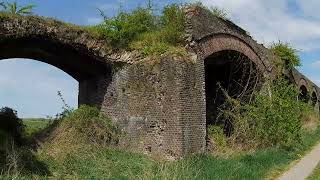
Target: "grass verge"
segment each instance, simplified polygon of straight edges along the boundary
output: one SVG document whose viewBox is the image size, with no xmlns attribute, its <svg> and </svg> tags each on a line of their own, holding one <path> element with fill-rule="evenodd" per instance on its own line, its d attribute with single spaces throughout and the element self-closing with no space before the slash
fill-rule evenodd
<svg viewBox="0 0 320 180">
<path fill-rule="evenodd" d="M 320 179 L 320 163 L 319 163 L 316 168 L 313 172 L 313 174 L 307 178 L 310 180 L 316 180 Z"/>
<path fill-rule="evenodd" d="M 320 129 L 312 132 L 304 133 L 302 144 L 295 146 L 294 150 L 288 151 L 276 147 L 257 151 L 250 153 L 245 153 L 231 156 L 227 158 L 215 157 L 211 155 L 200 155 L 187 158 L 183 160 L 172 162 L 158 161 L 143 155 L 123 151 L 108 147 L 93 146 L 86 144 L 78 144 L 77 151 L 61 151 L 57 154 L 53 153 L 53 146 L 47 145 L 37 152 L 31 152 L 43 166 L 46 170 L 47 174 L 36 172 L 31 172 L 27 174 L 20 174 L 18 178 L 25 179 L 36 178 L 41 179 L 45 179 L 49 177 L 57 178 L 86 179 L 98 179 L 102 177 L 109 179 L 258 179 L 271 178 L 276 176 L 285 170 L 290 163 L 301 158 L 301 156 L 318 142 L 320 135 Z M 65 155 L 59 153 L 66 153 Z"/>
</svg>

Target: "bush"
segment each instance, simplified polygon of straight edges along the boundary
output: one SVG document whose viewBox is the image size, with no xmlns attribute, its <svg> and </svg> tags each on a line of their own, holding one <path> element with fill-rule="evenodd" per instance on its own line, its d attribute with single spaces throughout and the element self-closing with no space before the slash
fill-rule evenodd
<svg viewBox="0 0 320 180">
<path fill-rule="evenodd" d="M 161 21 L 160 31 L 162 32 L 163 42 L 167 42 L 169 44 L 173 45 L 177 45 L 183 41 L 182 37 L 184 33 L 185 25 L 185 15 L 183 10 L 182 7 L 176 4 L 166 6 L 163 10 L 163 15 L 160 17 Z"/>
<path fill-rule="evenodd" d="M 208 139 L 213 142 L 209 142 L 212 143 L 213 143 L 214 148 L 218 149 L 222 149 L 226 147 L 227 145 L 227 139 L 224 133 L 223 128 L 219 127 L 221 126 L 210 125 L 207 130 L 207 133 Z"/>
<path fill-rule="evenodd" d="M 297 97 L 299 93 L 296 87 L 287 81 L 283 79 L 278 79 L 273 82 L 268 91 L 263 94 L 258 94 L 253 104 L 246 106 L 246 111 L 245 115 L 249 122 L 251 127 L 251 134 L 255 137 L 257 142 L 259 142 L 261 146 L 270 146 L 279 145 L 283 147 L 288 148 L 292 147 L 295 143 L 299 143 L 301 139 L 302 114 L 305 110 L 305 106 L 303 102 L 297 101 Z"/>
<path fill-rule="evenodd" d="M 174 4 L 165 7 L 163 10 L 161 15 L 156 15 L 152 12 L 151 7 L 145 8 L 138 8 L 129 13 L 125 12 L 121 12 L 113 18 L 108 18 L 102 13 L 105 20 L 102 24 L 96 26 L 95 29 L 110 42 L 111 45 L 117 49 L 126 49 L 130 48 L 136 50 L 142 50 L 143 54 L 148 55 L 157 55 L 165 53 L 173 47 L 171 46 L 179 46 L 183 42 L 183 38 L 185 23 L 185 19 L 183 10 L 181 6 Z"/>
<path fill-rule="evenodd" d="M 77 133 L 75 137 L 82 138 L 86 141 L 90 143 L 98 144 L 102 145 L 117 144 L 119 140 L 121 132 L 117 126 L 113 124 L 111 118 L 101 114 L 97 108 L 84 105 L 78 109 L 71 113 L 66 117 L 62 121 L 62 125 L 65 130 L 70 129 L 74 129 L 76 133 Z"/>
<path fill-rule="evenodd" d="M 270 83 L 269 87 L 261 91 L 255 93 L 255 98 L 250 104 L 243 104 L 239 101 L 228 97 L 226 103 L 220 107 L 220 113 L 218 117 L 232 123 L 233 127 L 233 131 L 229 141 L 232 145 L 240 145 L 249 148 L 275 146 L 280 146 L 284 148 L 291 148 L 297 143 L 301 143 L 302 125 L 302 116 L 306 109 L 307 105 L 301 101 L 297 101 L 297 97 L 299 93 L 296 87 L 288 82 L 287 80 L 282 79 L 278 79 Z"/>
<path fill-rule="evenodd" d="M 105 19 L 103 24 L 98 25 L 97 28 L 104 36 L 108 40 L 109 40 L 112 46 L 118 48 L 127 48 L 130 42 L 131 42 L 140 34 L 154 29 L 155 25 L 155 18 L 148 9 L 138 8 L 131 13 L 121 12 L 116 16 L 112 18 L 108 18 L 104 16 Z"/>
<path fill-rule="evenodd" d="M 285 66 L 285 68 L 290 69 L 295 68 L 293 67 L 299 66 L 301 65 L 300 58 L 297 54 L 297 51 L 288 44 L 280 42 L 276 43 L 274 43 L 271 47 L 271 49 L 274 53 L 276 55 L 284 62 Z"/>
<path fill-rule="evenodd" d="M 24 130 L 24 126 L 22 120 L 17 117 L 17 112 L 14 110 L 10 108 L 6 107 L 0 109 L 0 131 L 7 133 L 12 136 L 17 143 L 19 143 L 21 142 L 22 134 Z"/>
</svg>

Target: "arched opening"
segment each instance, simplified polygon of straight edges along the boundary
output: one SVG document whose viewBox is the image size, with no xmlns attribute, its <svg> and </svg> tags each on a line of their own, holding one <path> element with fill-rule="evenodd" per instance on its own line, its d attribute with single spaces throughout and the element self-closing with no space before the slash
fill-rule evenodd
<svg viewBox="0 0 320 180">
<path fill-rule="evenodd" d="M 316 106 L 318 99 L 317 95 L 315 91 L 314 90 L 311 97 L 312 105 L 315 106 Z"/>
<path fill-rule="evenodd" d="M 47 37 L 42 37 L 30 37 L 14 39 L 5 39 L 0 41 L 0 46 L 1 50 L 0 55 L 0 59 L 21 58 L 25 58 L 32 59 L 47 63 L 60 69 L 79 81 L 87 79 L 93 78 L 102 74 L 106 74 L 110 69 L 109 65 L 88 52 L 87 49 L 82 48 L 74 45 L 73 44 L 67 45 L 55 40 L 48 40 Z"/>
<path fill-rule="evenodd" d="M 39 35 L 40 36 L 14 37 L 6 39 L 6 38 L 0 40 L 0 59 L 25 58 L 37 60 L 51 65 L 61 70 L 69 75 L 79 82 L 79 104 L 97 105 L 99 107 L 103 100 L 103 94 L 101 94 L 97 97 L 100 77 L 111 77 L 111 64 L 106 63 L 100 56 L 92 53 L 85 45 L 73 43 L 65 43 L 63 39 L 51 39 L 47 36 Z"/>
<path fill-rule="evenodd" d="M 39 61 L 28 59 L 4 59 L 0 61 L 0 107 L 10 107 L 17 111 L 19 117 L 25 119 L 29 119 L 53 117 L 62 111 L 63 104 L 58 96 L 58 90 L 62 93 L 64 99 L 70 107 L 75 108 L 78 106 L 78 89 L 79 85 L 78 81 L 73 78 L 69 75 L 57 68 L 48 64 Z"/>
<path fill-rule="evenodd" d="M 213 54 L 205 59 L 205 66 L 206 112 L 206 120 L 207 126 L 213 125 L 217 125 L 223 127 L 225 134 L 229 136 L 232 132 L 232 122 L 217 117 L 219 113 L 219 109 L 226 101 L 228 97 L 236 99 L 242 102 L 246 102 L 250 101 L 253 97 L 253 92 L 258 86 L 261 76 L 261 74 L 254 63 L 248 57 L 241 53 L 236 51 L 229 50 L 225 50 Z"/>
<path fill-rule="evenodd" d="M 0 59 L 23 58 L 33 59 L 39 61 L 49 64 L 65 72 L 79 82 L 79 104 L 85 104 L 96 105 L 103 102 L 97 102 L 99 101 L 103 101 L 103 97 L 94 97 L 99 92 L 97 87 L 100 79 L 103 76 L 109 77 L 111 73 L 111 64 L 106 63 L 100 56 L 94 54 L 84 45 L 80 43 L 67 43 L 62 39 L 55 39 L 55 37 L 50 37 L 42 35 L 33 36 L 4 38 L 0 40 Z"/>
<path fill-rule="evenodd" d="M 300 87 L 300 93 L 298 98 L 299 100 L 304 102 L 307 103 L 309 102 L 309 94 L 307 89 L 306 86 L 302 85 Z"/>
</svg>

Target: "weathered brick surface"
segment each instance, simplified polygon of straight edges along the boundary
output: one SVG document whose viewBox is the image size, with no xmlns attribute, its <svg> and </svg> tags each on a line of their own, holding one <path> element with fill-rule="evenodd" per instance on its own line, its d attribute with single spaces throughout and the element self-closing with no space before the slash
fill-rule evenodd
<svg viewBox="0 0 320 180">
<path fill-rule="evenodd" d="M 79 81 L 79 104 L 87 104 L 96 106 L 101 109 L 102 113 L 108 114 L 127 134 L 121 143 L 123 147 L 166 158 L 179 158 L 189 154 L 205 152 L 206 142 L 206 105 L 205 82 L 205 61 L 208 56 L 221 51 L 230 50 L 239 52 L 246 56 L 257 65 L 258 69 L 266 76 L 272 76 L 275 69 L 272 64 L 273 54 L 262 45 L 257 43 L 242 29 L 231 22 L 212 16 L 210 12 L 199 7 L 188 7 L 186 11 L 186 47 L 190 57 L 183 60 L 169 56 L 155 58 L 159 60 L 141 59 L 139 52 L 113 52 L 111 47 L 107 46 L 105 40 L 92 36 L 89 32 L 69 26 L 58 21 L 36 17 L 7 16 L 0 18 L 0 59 L 21 57 L 37 59 L 53 65 L 65 71 Z M 299 86 L 304 84 L 310 93 L 315 92 L 318 98 L 320 90 L 317 86 L 296 70 L 291 72 L 291 80 Z M 314 108 L 319 109 L 319 102 Z"/>
<path fill-rule="evenodd" d="M 201 91 L 194 91 L 195 87 L 203 84 L 196 83 L 196 76 L 195 67 L 192 62 L 184 61 L 178 61 L 168 57 L 155 62 L 141 63 L 126 66 L 117 71 L 113 72 L 110 76 L 101 77 L 101 79 L 95 80 L 90 79 L 89 81 L 80 83 L 80 90 L 81 103 L 90 104 L 94 104 L 103 96 L 103 102 L 99 105 L 102 112 L 111 116 L 114 121 L 118 123 L 123 130 L 127 133 L 127 137 L 123 143 L 134 149 L 137 149 L 146 153 L 163 156 L 167 158 L 178 158 L 185 154 L 185 149 L 191 143 L 195 144 L 199 142 L 203 142 L 204 134 L 203 123 L 197 123 L 194 118 L 204 119 L 200 116 L 194 116 L 196 109 L 193 105 L 198 103 L 194 97 Z M 202 133 L 202 137 L 197 138 L 189 137 L 193 130 L 193 134 Z M 81 98 L 81 95 L 87 96 L 87 99 Z M 103 88 L 97 90 L 95 86 Z M 201 104 L 199 107 L 204 108 Z"/>
</svg>

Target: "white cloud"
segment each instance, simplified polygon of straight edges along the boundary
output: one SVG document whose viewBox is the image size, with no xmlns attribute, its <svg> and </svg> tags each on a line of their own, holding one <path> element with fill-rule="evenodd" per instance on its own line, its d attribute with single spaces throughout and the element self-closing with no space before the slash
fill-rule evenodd
<svg viewBox="0 0 320 180">
<path fill-rule="evenodd" d="M 261 0 L 203 0 L 203 4 L 210 6 L 217 6 L 226 10 L 230 15 L 232 20 L 246 30 L 250 32 L 251 35 L 261 43 L 269 44 L 272 42 L 280 40 L 291 44 L 296 48 L 303 51 L 320 50 L 320 21 L 315 19 L 320 16 L 316 11 L 311 11 L 314 13 L 309 13 L 311 8 L 316 9 L 320 8 L 320 4 L 318 0 L 312 0 L 307 3 L 304 0 L 303 3 L 308 4 L 302 8 L 303 10 L 301 15 L 297 16 L 292 12 L 290 12 L 289 5 L 290 0 L 267 0 L 269 1 Z M 302 0 L 298 0 L 301 2 L 302 3 Z"/>
</svg>

